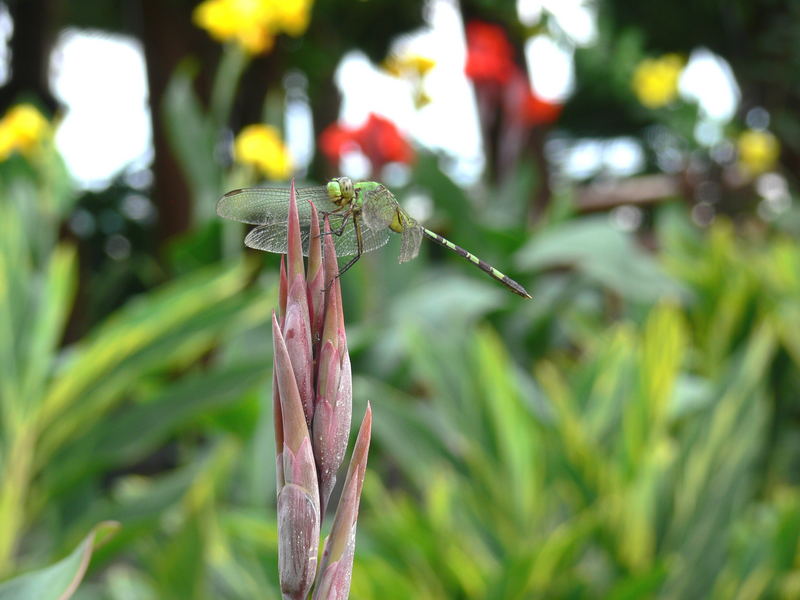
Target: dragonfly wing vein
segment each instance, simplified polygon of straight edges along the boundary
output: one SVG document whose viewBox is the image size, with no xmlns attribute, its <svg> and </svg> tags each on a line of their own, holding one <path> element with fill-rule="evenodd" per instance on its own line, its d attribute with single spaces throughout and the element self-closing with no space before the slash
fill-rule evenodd
<svg viewBox="0 0 800 600">
<path fill-rule="evenodd" d="M 245 239 L 245 245 L 251 248 L 259 250 L 282 254 L 286 253 L 288 248 L 288 240 L 286 223 L 272 223 L 274 224 L 263 225 L 255 228 L 249 233 Z M 301 228 L 301 236 L 303 255 L 307 257 L 309 246 L 309 228 Z"/>
<path fill-rule="evenodd" d="M 231 191 L 224 195 L 217 204 L 217 211 L 220 216 L 246 223 L 260 225 L 272 223 L 286 222 L 288 218 L 289 198 L 289 190 L 285 188 L 246 188 Z M 311 221 L 311 209 L 310 202 L 313 202 L 319 212 L 332 212 L 338 208 L 329 198 L 324 187 L 297 189 L 297 208 L 301 223 Z"/>
<path fill-rule="evenodd" d="M 358 254 L 358 246 L 356 233 L 352 221 L 348 221 L 347 225 L 339 235 L 332 233 L 337 256 L 345 256 Z M 362 218 L 361 223 L 361 231 L 363 248 L 362 252 L 370 252 L 382 247 L 386 244 L 390 236 L 390 230 L 383 228 L 379 230 L 373 229 L 366 225 Z"/>
<path fill-rule="evenodd" d="M 398 207 L 398 203 L 393 195 L 387 188 L 381 186 L 367 193 L 363 205 L 362 212 L 364 221 L 368 227 L 374 230 L 378 230 L 388 228 L 394 219 Z"/>
<path fill-rule="evenodd" d="M 410 226 L 403 231 L 402 238 L 401 251 L 399 257 L 399 262 L 402 263 L 407 262 L 417 257 L 423 236 L 422 228 L 418 226 Z"/>
</svg>

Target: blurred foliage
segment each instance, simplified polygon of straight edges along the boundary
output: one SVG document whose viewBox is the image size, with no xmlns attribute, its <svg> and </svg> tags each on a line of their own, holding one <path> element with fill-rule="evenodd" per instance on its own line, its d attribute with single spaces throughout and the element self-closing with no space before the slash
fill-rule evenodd
<svg viewBox="0 0 800 600">
<path fill-rule="evenodd" d="M 54 565 L 18 577 L 0 584 L 0 599 L 9 600 L 32 598 L 43 600 L 63 600 L 72 596 L 78 586 L 89 563 L 90 558 L 96 544 L 102 544 L 108 536 L 113 534 L 119 524 L 111 522 L 105 522 L 98 525 L 81 543 L 72 553 Z"/>
<path fill-rule="evenodd" d="M 800 258 L 796 175 L 786 172 L 788 208 L 764 215 L 750 209 L 766 202 L 751 181 L 720 189 L 715 219 L 697 218 L 695 188 L 680 187 L 671 201 L 640 210 L 644 222 L 635 234 L 607 214 L 579 215 L 579 184 L 561 182 L 536 224 L 529 223 L 531 195 L 546 176 L 524 146 L 511 173 L 463 188 L 450 179 L 447 159 L 420 148 L 396 194 L 401 201 L 432 200 L 427 226 L 501 268 L 533 292 L 534 301 L 522 302 L 440 247 L 424 247 L 418 260 L 397 266 L 398 245 L 364 256 L 342 281 L 358 413 L 369 399 L 374 407 L 373 449 L 364 490 L 352 588 L 353 598 L 612 598 L 800 598 Z M 254 97 L 264 124 L 281 126 L 286 97 L 281 77 L 293 68 L 303 70 L 317 134 L 331 122 L 333 71 L 347 49 L 362 49 L 376 64 L 385 59 L 393 39 L 422 23 L 422 3 L 317 1 L 305 36 L 278 39 L 273 54 L 256 59 L 229 45 L 213 68 L 188 55 L 169 80 L 158 115 L 188 187 L 193 212 L 189 231 L 160 245 L 155 236 L 159 213 L 146 177 L 130 172 L 104 192 L 78 194 L 50 142 L 29 155 L 12 153 L 0 169 L 0 598 L 45 598 L 38 587 L 81 578 L 80 559 L 95 555 L 86 581 L 74 596 L 81 599 L 278 598 L 269 319 L 276 302 L 277 256 L 242 252 L 243 226 L 217 220 L 213 206 L 222 192 L 259 181 L 253 166 L 232 163 L 231 141 L 244 126 L 235 114 L 251 68 L 268 63 L 273 70 L 266 95 Z M 749 106 L 761 102 L 771 110 L 784 164 L 790 164 L 796 113 L 770 92 L 792 83 L 780 70 L 792 65 L 797 42 L 786 46 L 787 60 L 756 75 L 798 14 L 785 3 L 636 7 L 628 2 L 599 2 L 598 41 L 575 52 L 577 88 L 556 125 L 561 136 L 636 135 L 647 149 L 646 170 L 658 171 L 659 157 L 647 145 L 653 131 L 667 132 L 690 164 L 681 175 L 696 175 L 698 162 L 707 181 L 724 183 L 734 163 L 717 164 L 692 136 L 699 110 L 690 102 L 649 110 L 638 101 L 630 80 L 642 61 L 664 53 L 689 52 L 701 41 L 730 59 Z M 525 31 L 515 20 L 514 3 L 464 2 L 464 13 L 502 23 L 518 51 Z M 83 23 L 123 29 L 120 3 L 67 3 Z M 761 54 L 726 53 L 732 34 L 747 30 Z M 121 523 L 113 538 L 97 549 L 90 538 L 110 520 Z M 333 169 L 316 160 L 308 178 Z M 202 75 L 212 83 L 206 98 L 197 82 Z M 734 140 L 743 114 L 724 134 Z M 720 10 L 730 28 L 717 27 Z"/>
<path fill-rule="evenodd" d="M 793 597 L 797 592 L 796 554 L 798 537 L 796 429 L 797 315 L 776 308 L 776 298 L 797 297 L 800 252 L 788 238 L 758 241 L 740 249 L 729 224 L 721 223 L 706 236 L 698 235 L 677 211 L 666 211 L 661 228 L 666 269 L 682 279 L 692 293 L 690 302 L 652 299 L 609 326 L 596 321 L 598 308 L 575 297 L 559 310 L 564 297 L 540 298 L 561 334 L 552 337 L 530 372 L 517 366 L 495 330 L 486 325 L 432 337 L 427 330 L 414 330 L 408 336 L 412 389 L 424 389 L 424 404 L 369 377 L 354 385 L 361 398 L 384 398 L 374 426 L 382 451 L 411 487 L 406 493 L 387 487 L 374 476 L 369 483 L 353 590 L 356 597 L 489 598 Z M 628 257 L 598 250 L 613 271 L 622 269 Z M 564 264 L 574 259 L 570 250 L 563 251 Z M 584 294 L 596 294 L 595 282 Z M 563 232 L 564 249 L 571 232 Z"/>
</svg>

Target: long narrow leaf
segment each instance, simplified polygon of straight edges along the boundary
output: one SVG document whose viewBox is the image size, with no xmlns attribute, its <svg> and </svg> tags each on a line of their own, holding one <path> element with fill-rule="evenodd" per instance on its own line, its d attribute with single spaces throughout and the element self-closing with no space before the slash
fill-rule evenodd
<svg viewBox="0 0 800 600">
<path fill-rule="evenodd" d="M 64 326 L 70 310 L 75 289 L 75 252 L 73 248 L 62 246 L 55 249 L 51 257 L 40 288 L 34 303 L 36 313 L 31 317 L 25 360 L 25 377 L 22 388 L 22 399 L 28 402 L 38 399 L 45 384 L 45 379 L 53 365 L 55 352 L 62 335 Z"/>
<path fill-rule="evenodd" d="M 150 369 L 165 366 L 165 356 L 173 363 L 195 357 L 207 349 L 214 337 L 219 335 L 254 301 L 246 295 L 239 294 L 245 282 L 245 271 L 239 268 L 221 272 L 215 271 L 177 283 L 126 308 L 116 315 L 90 340 L 81 344 L 73 353 L 48 392 L 41 419 L 44 424 L 52 423 L 42 440 L 40 457 L 44 460 L 90 419 L 97 419 L 121 393 Z"/>
<path fill-rule="evenodd" d="M 74 594 L 87 568 L 94 548 L 105 541 L 119 526 L 113 522 L 105 522 L 97 525 L 94 529 L 76 548 L 73 552 L 60 561 L 48 567 L 29 573 L 8 581 L 0 585 L 0 600 L 66 600 Z"/>
</svg>

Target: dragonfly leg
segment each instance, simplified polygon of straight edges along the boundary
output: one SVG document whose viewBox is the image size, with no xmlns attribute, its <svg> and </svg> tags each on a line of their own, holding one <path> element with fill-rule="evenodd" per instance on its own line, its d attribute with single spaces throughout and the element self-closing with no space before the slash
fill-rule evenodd
<svg viewBox="0 0 800 600">
<path fill-rule="evenodd" d="M 336 216 L 342 216 L 342 221 L 339 227 L 328 232 L 321 232 L 319 236 L 323 236 L 327 234 L 331 234 L 341 236 L 343 232 L 352 213 L 352 209 L 341 215 Z M 336 214 L 334 213 L 325 213 L 325 217 L 331 214 Z"/>
<path fill-rule="evenodd" d="M 348 219 L 352 216 L 352 210 L 348 210 L 343 216 L 340 226 L 336 229 L 330 232 L 340 237 L 342 235 L 348 223 Z"/>
<path fill-rule="evenodd" d="M 356 235 L 357 249 L 357 254 L 340 269 L 337 277 L 339 277 L 343 274 L 358 261 L 363 252 L 363 242 L 360 219 L 353 218 L 353 223 Z"/>
<path fill-rule="evenodd" d="M 338 279 L 351 267 L 355 264 L 364 252 L 364 240 L 361 235 L 361 220 L 354 217 L 353 220 L 353 228 L 356 232 L 356 244 L 357 248 L 355 256 L 347 262 L 344 267 L 340 268 L 338 272 L 325 289 L 326 294 L 329 292 L 334 281 Z M 341 236 L 344 229 L 344 225 L 338 233 L 335 230 L 330 232 Z M 349 211 L 345 217 L 346 219 L 352 216 L 352 211 Z"/>
<path fill-rule="evenodd" d="M 356 234 L 357 250 L 357 254 L 341 268 L 339 270 L 336 276 L 332 278 L 330 283 L 325 290 L 326 294 L 329 290 L 335 280 L 339 278 L 351 267 L 358 261 L 363 252 L 363 241 L 361 229 L 360 219 L 354 218 L 353 220 L 353 224 Z"/>
</svg>

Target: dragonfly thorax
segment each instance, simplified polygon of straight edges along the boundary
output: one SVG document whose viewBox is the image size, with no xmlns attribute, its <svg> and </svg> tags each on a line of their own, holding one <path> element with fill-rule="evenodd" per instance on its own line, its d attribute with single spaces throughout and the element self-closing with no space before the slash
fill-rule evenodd
<svg viewBox="0 0 800 600">
<path fill-rule="evenodd" d="M 354 185 L 352 181 L 349 177 L 338 177 L 328 182 L 327 187 L 328 196 L 333 202 L 339 206 L 345 206 L 351 203 L 354 197 Z"/>
</svg>

